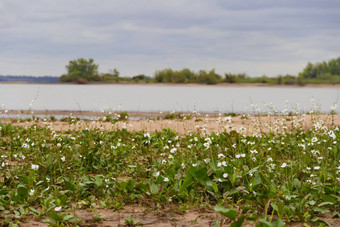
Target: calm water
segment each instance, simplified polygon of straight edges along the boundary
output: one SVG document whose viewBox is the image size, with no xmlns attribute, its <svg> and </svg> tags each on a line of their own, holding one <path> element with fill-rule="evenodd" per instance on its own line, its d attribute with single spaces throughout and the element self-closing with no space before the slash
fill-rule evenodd
<svg viewBox="0 0 340 227">
<path fill-rule="evenodd" d="M 292 109 L 292 106 L 299 105 L 299 109 L 303 111 L 310 111 L 312 107 L 311 99 L 314 98 L 319 105 L 322 112 L 329 112 L 331 107 L 337 100 L 339 96 L 339 89 L 335 88 L 290 88 L 250 87 L 220 87 L 198 86 L 189 87 L 181 86 L 171 86 L 105 85 L 65 85 L 19 84 L 0 84 L 0 105 L 3 104 L 2 108 L 16 110 L 28 110 L 33 99 L 35 101 L 31 109 L 38 110 L 90 110 L 101 111 L 102 109 L 109 110 L 135 111 L 144 112 L 152 111 L 156 112 L 161 111 L 186 111 L 213 112 L 252 112 L 251 103 L 256 104 L 264 111 L 264 103 L 271 103 L 276 106 L 279 111 L 285 109 L 286 101 L 288 101 L 288 109 Z"/>
</svg>

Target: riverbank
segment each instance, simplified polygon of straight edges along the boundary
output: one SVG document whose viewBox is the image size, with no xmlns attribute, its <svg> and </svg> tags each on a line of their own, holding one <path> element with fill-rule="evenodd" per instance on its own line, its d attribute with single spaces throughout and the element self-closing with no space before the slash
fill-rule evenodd
<svg viewBox="0 0 340 227">
<path fill-rule="evenodd" d="M 277 84 L 255 83 L 224 83 L 212 84 L 186 83 L 171 83 L 137 82 L 89 82 L 85 84 L 69 83 L 60 82 L 54 83 L 48 83 L 44 82 L 40 83 L 36 83 L 16 81 L 0 81 L 0 84 L 38 84 L 45 85 L 43 84 L 52 85 L 78 85 L 82 86 L 93 85 L 115 85 L 130 86 L 128 85 L 137 86 L 168 86 L 191 87 L 246 87 L 276 87 L 281 88 L 279 87 L 286 88 L 290 87 L 303 88 L 340 88 L 340 84 L 306 84 L 302 86 L 297 84 L 288 84 L 290 85 L 282 84 Z"/>
<path fill-rule="evenodd" d="M 215 113 L 211 114 L 188 114 L 177 115 L 178 118 L 168 119 L 171 113 L 160 113 L 128 112 L 129 117 L 125 120 L 115 120 L 115 117 L 108 119 L 108 114 L 100 112 L 61 111 L 34 111 L 34 114 L 44 115 L 47 117 L 39 118 L 11 118 L 2 116 L 1 121 L 24 127 L 35 125 L 46 126 L 57 131 L 62 131 L 92 129 L 98 129 L 111 131 L 116 130 L 125 129 L 129 131 L 142 131 L 151 133 L 165 129 L 169 129 L 177 132 L 182 135 L 194 132 L 199 132 L 205 134 L 226 132 L 235 131 L 249 135 L 266 133 L 271 132 L 275 133 L 299 129 L 305 131 L 314 127 L 316 123 L 329 127 L 340 126 L 340 114 L 331 115 L 329 114 L 321 114 L 290 116 L 280 115 L 274 116 L 239 115 L 233 117 Z M 63 116 L 62 120 L 58 119 L 50 116 L 59 115 Z M 15 115 L 16 111 L 10 111 L 6 114 L 11 114 Z M 120 117 L 117 113 L 112 116 Z M 129 120 L 131 118 L 136 120 Z"/>
</svg>

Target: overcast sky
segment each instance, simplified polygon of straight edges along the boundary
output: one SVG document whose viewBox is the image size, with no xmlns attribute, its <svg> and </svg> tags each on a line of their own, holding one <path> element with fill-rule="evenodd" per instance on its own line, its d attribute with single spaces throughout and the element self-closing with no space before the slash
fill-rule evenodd
<svg viewBox="0 0 340 227">
<path fill-rule="evenodd" d="M 47 0 L 0 0 L 0 75 L 48 75 L 59 76 L 66 72 L 65 65 L 71 60 L 79 58 L 93 58 L 99 66 L 99 72 L 107 72 L 115 67 L 121 72 L 121 76 L 132 76 L 138 74 L 154 75 L 155 70 L 170 67 L 174 69 L 189 68 L 196 71 L 203 69 L 209 70 L 215 68 L 218 73 L 246 73 L 252 76 L 287 74 L 296 74 L 302 70 L 308 62 L 316 62 L 340 57 L 340 0 L 237 0 L 233 1 L 225 0 Z"/>
</svg>

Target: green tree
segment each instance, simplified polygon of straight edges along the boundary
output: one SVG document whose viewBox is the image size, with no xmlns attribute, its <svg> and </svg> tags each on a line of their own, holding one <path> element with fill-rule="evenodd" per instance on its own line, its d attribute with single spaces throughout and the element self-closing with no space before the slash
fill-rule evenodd
<svg viewBox="0 0 340 227">
<path fill-rule="evenodd" d="M 98 65 L 94 63 L 94 61 L 91 57 L 90 59 L 78 58 L 79 59 L 69 61 L 69 65 L 66 65 L 67 73 L 67 74 L 62 76 L 59 81 L 66 82 L 83 82 L 90 81 L 99 80 L 98 71 Z"/>
</svg>

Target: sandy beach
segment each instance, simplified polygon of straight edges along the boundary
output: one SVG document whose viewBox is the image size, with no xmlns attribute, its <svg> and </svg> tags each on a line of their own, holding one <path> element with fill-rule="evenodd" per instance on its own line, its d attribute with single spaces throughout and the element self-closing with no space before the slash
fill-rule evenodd
<svg viewBox="0 0 340 227">
<path fill-rule="evenodd" d="M 312 128 L 316 123 L 330 127 L 340 126 L 340 114 L 331 115 L 329 114 L 321 114 L 290 116 L 267 116 L 241 115 L 230 117 L 221 114 L 213 113 L 201 113 L 197 114 L 187 113 L 183 113 L 182 119 L 166 119 L 167 113 L 143 112 L 128 112 L 129 119 L 125 121 L 119 121 L 115 122 L 107 121 L 105 117 L 109 113 L 98 112 L 62 111 L 21 111 L 13 110 L 2 114 L 1 121 L 5 123 L 11 123 L 15 125 L 19 125 L 25 127 L 32 125 L 47 126 L 56 131 L 75 130 L 94 129 L 109 130 L 126 129 L 130 131 L 136 131 L 153 132 L 168 128 L 182 134 L 193 132 L 205 133 L 209 134 L 213 132 L 217 133 L 234 130 L 238 132 L 242 132 L 248 135 L 270 132 L 280 132 L 294 128 L 305 130 Z M 38 118 L 37 120 L 14 118 L 6 117 L 6 114 L 14 115 L 21 114 L 26 114 L 33 117 L 32 112 L 34 115 L 47 116 L 44 118 Z M 57 120 L 51 121 L 49 116 L 59 116 L 64 117 L 64 120 Z M 78 117 L 88 117 L 88 119 L 83 120 Z M 119 114 L 110 114 L 113 116 Z"/>
</svg>

